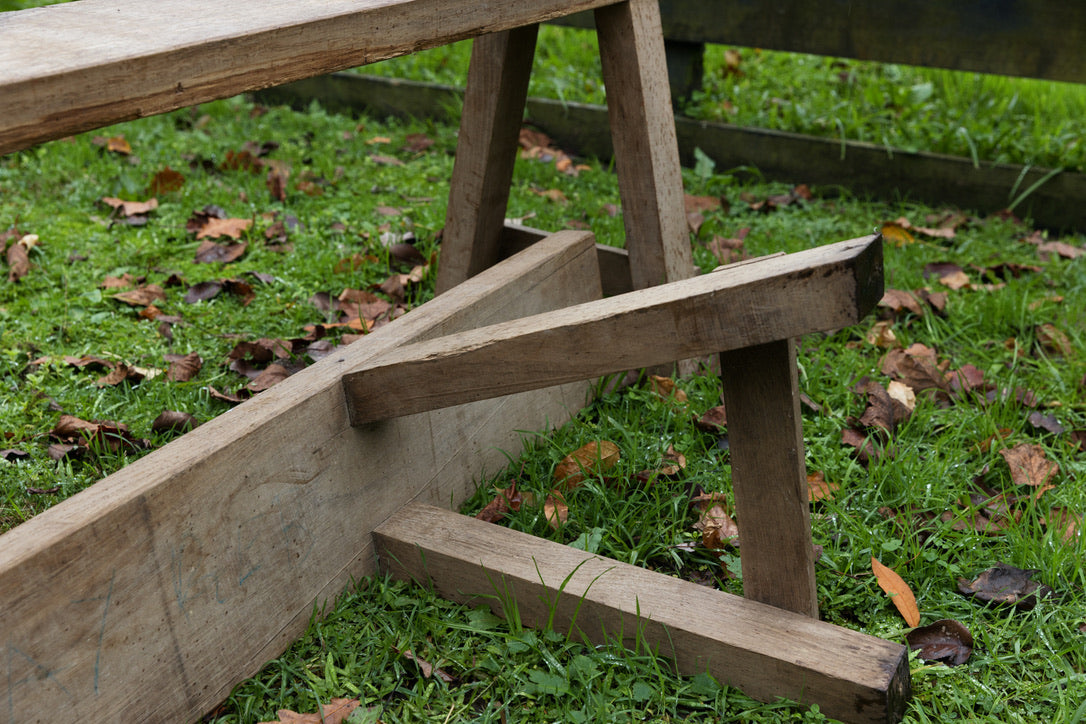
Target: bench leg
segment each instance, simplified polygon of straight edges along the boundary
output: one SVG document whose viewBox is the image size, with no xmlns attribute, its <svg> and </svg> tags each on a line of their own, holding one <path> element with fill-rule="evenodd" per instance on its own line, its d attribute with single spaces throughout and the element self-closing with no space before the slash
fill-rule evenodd
<svg viewBox="0 0 1086 724">
<path fill-rule="evenodd" d="M 721 363 L 724 398 L 727 414 L 735 505 L 740 534 L 744 597 L 817 618 L 818 613 L 804 452 L 799 405 L 795 341 L 784 340 L 721 353 Z"/>
<path fill-rule="evenodd" d="M 595 15 L 612 135 L 634 288 L 638 289 L 693 276 L 693 262 L 683 203 L 683 189 L 659 9 L 657 0 L 629 0 L 596 10 Z"/>
<path fill-rule="evenodd" d="M 500 244 L 536 42 L 538 24 L 512 30 L 478 37 L 474 40 L 454 167 L 450 183 L 450 194 L 436 286 L 439 294 L 500 261 Z"/>
</svg>

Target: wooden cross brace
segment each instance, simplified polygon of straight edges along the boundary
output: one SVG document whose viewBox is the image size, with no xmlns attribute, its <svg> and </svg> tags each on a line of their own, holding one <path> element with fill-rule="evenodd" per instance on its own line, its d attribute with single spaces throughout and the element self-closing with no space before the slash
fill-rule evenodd
<svg viewBox="0 0 1086 724">
<path fill-rule="evenodd" d="M 374 532 L 386 569 L 400 577 L 423 581 L 454 600 L 488 604 L 501 614 L 504 599 L 514 598 L 523 620 L 543 624 L 555 610 L 555 622 L 594 641 L 640 637 L 669 656 L 687 674 L 706 670 L 760 700 L 782 696 L 820 705 L 827 714 L 851 721 L 893 721 L 901 716 L 909 688 L 907 657 L 903 646 L 819 622 L 793 338 L 803 334 L 831 330 L 857 322 L 878 302 L 883 290 L 881 237 L 873 236 L 722 268 L 710 274 L 401 347 L 342 379 L 352 424 L 375 430 L 387 419 L 575 381 L 685 357 L 720 353 L 729 430 L 736 511 L 743 530 L 741 554 L 745 600 L 426 506 L 407 506 Z"/>
</svg>

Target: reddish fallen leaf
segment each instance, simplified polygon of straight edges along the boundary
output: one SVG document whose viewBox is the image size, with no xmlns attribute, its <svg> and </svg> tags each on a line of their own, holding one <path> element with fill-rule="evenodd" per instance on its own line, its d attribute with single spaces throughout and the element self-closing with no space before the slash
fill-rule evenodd
<svg viewBox="0 0 1086 724">
<path fill-rule="evenodd" d="M 125 201 L 118 198 L 110 197 L 102 197 L 101 202 L 109 206 L 122 216 L 126 217 L 139 216 L 145 215 L 158 208 L 158 202 L 156 198 L 151 198 L 146 201 L 141 202 L 135 201 Z"/>
<path fill-rule="evenodd" d="M 568 521 L 569 511 L 563 496 L 556 489 L 547 496 L 543 506 L 543 512 L 549 526 L 555 531 Z"/>
<path fill-rule="evenodd" d="M 186 432 L 194 428 L 199 424 L 196 418 L 189 413 L 177 411 L 165 410 L 156 417 L 151 426 L 152 431 L 157 433 L 168 432 Z"/>
<path fill-rule="evenodd" d="M 495 496 L 487 505 L 476 514 L 474 518 L 487 522 L 495 523 L 505 518 L 509 511 L 519 511 L 524 502 L 524 497 L 518 489 L 515 481 L 506 489 L 497 489 Z"/>
<path fill-rule="evenodd" d="M 727 419 L 726 410 L 724 405 L 719 405 L 706 411 L 695 423 L 699 429 L 710 432 L 719 432 L 727 426 Z"/>
<path fill-rule="evenodd" d="M 835 492 L 839 490 L 839 484 L 825 480 L 824 472 L 818 471 L 807 475 L 809 501 L 813 502 L 824 499 L 832 499 Z"/>
<path fill-rule="evenodd" d="M 872 570 L 881 589 L 887 594 L 909 627 L 913 628 L 919 625 L 920 616 L 915 597 L 911 589 L 900 576 L 892 569 L 884 565 L 873 556 L 871 562 Z"/>
<path fill-rule="evenodd" d="M 686 404 L 688 400 L 687 394 L 682 389 L 678 387 L 673 379 L 666 377 L 655 375 L 650 375 L 648 382 L 649 389 L 660 398 L 674 402 L 681 405 Z"/>
<path fill-rule="evenodd" d="M 859 421 L 865 427 L 878 427 L 890 434 L 894 433 L 898 424 L 902 423 L 910 417 L 911 411 L 907 405 L 889 394 L 888 390 L 872 380 L 868 380 L 862 391 L 868 395 L 868 403 L 865 411 Z"/>
<path fill-rule="evenodd" d="M 252 219 L 207 217 L 198 227 L 195 231 L 197 240 L 225 237 L 239 239 L 252 225 Z"/>
<path fill-rule="evenodd" d="M 29 249 L 38 243 L 38 235 L 29 234 L 21 237 L 18 241 L 14 241 L 6 250 L 6 259 L 9 269 L 8 278 L 9 282 L 17 282 L 29 273 Z"/>
<path fill-rule="evenodd" d="M 343 724 L 352 713 L 361 705 L 359 699 L 333 698 L 329 703 L 322 706 L 320 713 L 301 714 L 290 710 L 282 709 L 277 711 L 278 721 L 264 722 L 260 724 Z"/>
<path fill-rule="evenodd" d="M 419 666 L 424 678 L 428 678 L 436 677 L 447 684 L 451 684 L 455 682 L 455 678 L 440 668 L 434 666 L 429 662 L 417 656 L 410 650 L 405 650 L 400 653 L 403 657 L 414 662 Z"/>
<path fill-rule="evenodd" d="M 636 478 L 643 483 L 649 483 L 659 478 L 676 479 L 685 470 L 687 462 L 684 455 L 676 451 L 672 445 L 669 445 L 668 450 L 664 453 L 661 465 L 655 469 L 649 469 L 641 471 L 636 474 Z"/>
<path fill-rule="evenodd" d="M 196 252 L 194 262 L 199 263 L 231 263 L 243 256 L 247 248 L 247 244 L 243 242 L 235 244 L 219 244 L 205 239 Z"/>
<path fill-rule="evenodd" d="M 233 404 L 238 404 L 248 399 L 252 396 L 252 392 L 245 388 L 240 389 L 235 395 L 227 392 L 222 392 L 209 384 L 208 389 L 209 395 L 213 398 Z"/>
<path fill-rule="evenodd" d="M 841 434 L 842 444 L 854 448 L 857 459 L 862 465 L 867 466 L 871 461 L 880 459 L 882 455 L 881 449 L 877 447 L 871 437 L 865 431 L 851 427 L 842 428 Z"/>
<path fill-rule="evenodd" d="M 1010 604 L 1024 610 L 1032 609 L 1036 604 L 1037 600 L 1054 595 L 1054 590 L 1044 584 L 1031 580 L 1033 575 L 1040 572 L 1038 569 L 1021 569 L 1001 562 L 983 572 L 971 582 L 964 578 L 958 578 L 958 588 L 961 593 L 986 603 Z"/>
<path fill-rule="evenodd" d="M 910 649 L 919 651 L 918 657 L 927 662 L 941 662 L 951 666 L 958 666 L 967 662 L 973 650 L 974 640 L 969 630 L 957 620 L 943 619 L 923 627 L 916 628 L 905 635 Z"/>
<path fill-rule="evenodd" d="M 166 301 L 166 294 L 162 287 L 156 284 L 151 284 L 131 290 L 114 294 L 112 298 L 133 306 L 148 306 L 153 304 L 157 301 Z"/>
<path fill-rule="evenodd" d="M 1025 485 L 1037 487 L 1045 485 L 1060 469 L 1058 463 L 1048 460 L 1043 449 L 1040 445 L 1022 443 L 1010 449 L 1003 449 L 999 451 L 1007 463 L 1010 470 L 1012 481 L 1018 485 Z"/>
<path fill-rule="evenodd" d="M 911 293 L 907 291 L 895 289 L 887 289 L 878 304 L 879 307 L 888 309 L 895 313 L 906 311 L 910 312 L 919 318 L 925 313 L 918 299 Z"/>
<path fill-rule="evenodd" d="M 119 135 L 111 137 L 94 136 L 91 142 L 95 145 L 104 148 L 106 151 L 116 153 L 120 155 L 127 155 L 131 154 L 132 150 L 130 145 L 123 135 Z"/>
<path fill-rule="evenodd" d="M 180 173 L 167 166 L 153 177 L 149 183 L 147 190 L 150 195 L 157 195 L 177 191 L 183 187 L 185 180 L 184 176 Z"/>
<path fill-rule="evenodd" d="M 922 345 L 914 344 L 905 350 L 891 349 L 884 357 L 879 367 L 884 374 L 902 381 L 917 392 L 928 389 L 947 389 L 947 383 L 944 372 L 936 365 L 934 352 Z"/>
<path fill-rule="evenodd" d="M 905 228 L 901 224 L 894 222 L 884 222 L 880 228 L 880 232 L 887 243 L 900 247 L 915 243 L 915 237 Z"/>
<path fill-rule="evenodd" d="M 620 457 L 620 449 L 615 443 L 606 440 L 590 442 L 564 457 L 555 468 L 553 478 L 556 485 L 567 490 L 579 486 L 584 480 L 586 475 L 595 475 L 611 469 L 618 461 Z"/>
<path fill-rule="evenodd" d="M 169 364 L 166 374 L 166 379 L 170 381 L 181 382 L 185 382 L 189 381 L 197 375 L 201 369 L 203 363 L 201 358 L 198 353 L 194 352 L 185 355 L 171 354 L 165 355 L 165 359 Z"/>
<path fill-rule="evenodd" d="M 245 387 L 254 393 L 261 392 L 281 382 L 290 376 L 291 372 L 284 366 L 273 362 Z"/>
<path fill-rule="evenodd" d="M 699 511 L 699 518 L 693 527 L 702 534 L 702 545 L 713 550 L 719 550 L 729 546 L 736 547 L 740 546 L 740 533 L 737 524 L 725 509 L 726 499 L 722 493 L 704 493 L 691 498 L 690 504 Z"/>
</svg>

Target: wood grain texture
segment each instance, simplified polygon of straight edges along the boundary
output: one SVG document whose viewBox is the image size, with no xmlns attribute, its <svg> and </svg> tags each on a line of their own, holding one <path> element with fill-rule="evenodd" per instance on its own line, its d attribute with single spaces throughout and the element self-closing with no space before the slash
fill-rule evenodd
<svg viewBox="0 0 1086 724">
<path fill-rule="evenodd" d="M 794 342 L 788 339 L 721 353 L 720 357 L 724 399 L 727 412 L 733 487 L 740 542 L 744 597 L 816 618 L 818 613 L 814 564 Z"/>
<path fill-rule="evenodd" d="M 538 24 L 477 38 L 473 43 L 446 216 L 435 290 L 440 294 L 499 261 L 500 242 L 518 147 L 518 134 L 522 124 L 538 29 Z"/>
<path fill-rule="evenodd" d="M 0 117 L 0 154 L 119 121 L 142 117 L 320 74 L 362 65 L 467 38 L 529 25 L 575 11 L 597 8 L 612 0 L 510 0 L 499 3 L 480 3 L 473 0 L 267 0 L 227 3 L 217 0 L 82 0 L 71 3 L 0 14 L 0 92 L 5 108 Z"/>
<path fill-rule="evenodd" d="M 1086 83 L 1086 5 L 1064 0 L 1015 0 L 1011 2 L 992 2 L 988 0 L 961 0 L 951 3 L 934 3 L 929 0 L 826 0 L 816 3 L 805 0 L 747 0 L 725 4 L 703 0 L 659 0 L 665 39 L 751 47 L 977 72 Z M 556 19 L 558 23 L 592 28 L 591 13 Z"/>
<path fill-rule="evenodd" d="M 352 422 L 358 424 L 498 395 L 761 344 L 850 325 L 862 318 L 882 298 L 882 237 L 871 236 L 721 269 L 703 276 L 646 289 L 395 350 L 372 365 L 343 376 Z"/>
<path fill-rule="evenodd" d="M 904 646 L 745 599 L 436 508 L 414 504 L 399 511 L 374 532 L 382 568 L 398 577 L 433 586 L 442 596 L 473 605 L 484 605 L 503 616 L 502 604 L 514 602 L 524 624 L 540 627 L 554 611 L 554 629 L 598 643 L 619 641 L 632 649 L 635 640 L 673 660 L 679 672 L 691 675 L 706 672 L 764 702 L 784 697 L 819 706 L 824 714 L 849 722 L 897 722 L 902 716 L 910 687 L 907 652 Z"/>
<path fill-rule="evenodd" d="M 562 423 L 585 402 L 586 386 L 576 385 L 441 411 L 360 429 L 349 427 L 339 378 L 402 344 L 585 300 L 599 294 L 593 237 L 585 232 L 565 232 L 538 243 L 530 249 L 332 355 L 0 537 L 0 722 L 55 721 L 180 721 L 197 719 L 302 633 L 316 605 L 335 597 L 349 581 L 374 572 L 371 530 L 410 500 L 455 506 L 474 490 L 475 477 L 506 466 L 504 453 L 519 451 L 521 431 Z"/>
<path fill-rule="evenodd" d="M 683 186 L 657 0 L 628 0 L 622 3 L 598 9 L 595 15 L 619 185 L 633 287 L 638 289 L 687 278 L 695 274 L 683 201 Z"/>
<path fill-rule="evenodd" d="M 604 296 L 612 296 L 629 292 L 633 290 L 630 274 L 629 256 L 627 250 L 596 243 L 596 247 L 598 263 L 600 267 L 601 290 Z M 548 235 L 547 232 L 529 227 L 512 224 L 505 224 L 500 243 L 500 258 L 504 259 L 524 249 Z"/>
</svg>

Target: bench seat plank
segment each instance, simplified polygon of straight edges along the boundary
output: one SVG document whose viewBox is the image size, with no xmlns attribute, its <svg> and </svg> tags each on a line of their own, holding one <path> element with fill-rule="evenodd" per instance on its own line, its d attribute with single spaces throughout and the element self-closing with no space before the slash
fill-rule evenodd
<svg viewBox="0 0 1086 724">
<path fill-rule="evenodd" d="M 230 2 L 219 0 L 82 0 L 71 3 L 0 14 L 0 94 L 5 112 L 0 115 L 0 154 L 75 133 L 393 57 L 484 34 L 533 24 L 581 10 L 606 6 L 615 0 L 506 0 L 500 3 L 480 3 L 473 0 L 269 0 Z"/>
</svg>

